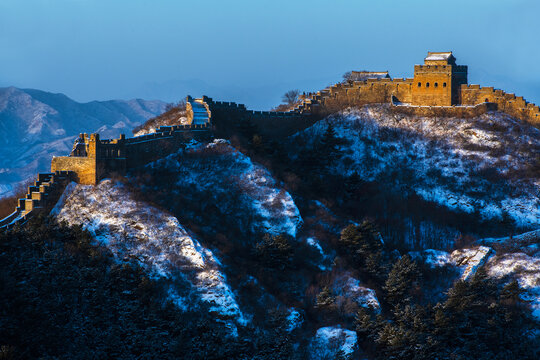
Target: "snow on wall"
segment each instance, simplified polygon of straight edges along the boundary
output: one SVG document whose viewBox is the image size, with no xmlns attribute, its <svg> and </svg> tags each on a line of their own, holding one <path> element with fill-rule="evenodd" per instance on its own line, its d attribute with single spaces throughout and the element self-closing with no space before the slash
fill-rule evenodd
<svg viewBox="0 0 540 360">
<path fill-rule="evenodd" d="M 97 241 L 110 249 L 119 261 L 126 259 L 135 258 L 156 277 L 172 278 L 180 271 L 181 275 L 192 284 L 192 291 L 203 301 L 210 305 L 210 311 L 214 312 L 222 319 L 233 319 L 242 324 L 246 322 L 225 276 L 220 269 L 221 264 L 211 251 L 202 247 L 200 243 L 189 235 L 176 218 L 147 204 L 134 200 L 129 191 L 123 184 L 105 180 L 96 186 L 70 184 L 52 213 L 61 221 L 65 220 L 72 225 L 81 225 L 92 234 Z M 171 297 L 180 308 L 197 305 L 177 295 L 174 288 L 170 288 Z"/>
<path fill-rule="evenodd" d="M 415 176 L 407 184 L 424 199 L 436 202 L 449 208 L 471 213 L 478 211 L 484 219 L 501 219 L 506 212 L 520 227 L 537 229 L 540 225 L 540 174 L 534 171 L 536 155 L 540 149 L 540 130 L 500 112 L 492 112 L 470 119 L 424 117 L 393 113 L 385 105 L 371 105 L 358 109 L 349 109 L 336 116 L 319 122 L 292 138 L 302 137 L 309 143 L 322 136 L 329 123 L 333 125 L 337 135 L 348 142 L 340 147 L 342 156 L 333 169 L 336 173 L 349 175 L 356 171 L 364 180 L 371 181 L 385 179 L 392 169 L 410 169 Z"/>
<path fill-rule="evenodd" d="M 494 253 L 493 249 L 483 246 L 476 248 L 463 249 L 455 250 L 451 255 L 452 261 L 458 266 L 462 267 L 462 274 L 461 278 L 464 280 L 467 280 L 473 276 L 480 267 L 484 265 L 487 261 Z"/>
</svg>

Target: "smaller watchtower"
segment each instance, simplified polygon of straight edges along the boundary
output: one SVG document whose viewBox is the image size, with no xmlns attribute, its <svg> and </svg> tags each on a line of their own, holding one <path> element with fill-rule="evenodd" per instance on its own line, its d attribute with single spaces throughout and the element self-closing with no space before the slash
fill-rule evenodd
<svg viewBox="0 0 540 360">
<path fill-rule="evenodd" d="M 451 52 L 428 52 L 427 56 L 424 60 L 424 65 L 415 65 L 414 70 L 414 80 L 412 90 L 412 105 L 441 106 L 448 106 L 460 104 L 460 90 L 461 84 L 467 84 L 467 66 L 460 65 L 456 65 L 456 59 Z"/>
</svg>

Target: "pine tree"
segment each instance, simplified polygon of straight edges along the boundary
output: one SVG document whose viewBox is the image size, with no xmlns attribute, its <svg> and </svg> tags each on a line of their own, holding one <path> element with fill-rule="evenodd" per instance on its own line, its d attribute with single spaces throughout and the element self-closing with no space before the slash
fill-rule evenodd
<svg viewBox="0 0 540 360">
<path fill-rule="evenodd" d="M 359 225 L 350 225 L 343 229 L 339 240 L 339 244 L 348 258 L 361 270 L 373 278 L 379 280 L 383 280 L 386 270 L 386 266 L 384 262 L 384 254 L 380 234 L 377 230 L 375 224 L 369 220 L 365 220 Z"/>
<path fill-rule="evenodd" d="M 502 291 L 501 293 L 501 297 L 505 302 L 506 303 L 510 305 L 515 305 L 521 302 L 522 302 L 521 297 L 521 296 L 524 292 L 524 290 L 520 288 L 519 284 L 517 280 L 513 280 L 504 286 Z"/>
<path fill-rule="evenodd" d="M 373 334 L 375 328 L 375 324 L 373 320 L 371 315 L 367 312 L 365 308 L 361 308 L 357 313 L 355 317 L 355 330 L 359 338 L 366 338 Z"/>
<path fill-rule="evenodd" d="M 288 236 L 284 234 L 272 236 L 268 234 L 264 236 L 263 241 L 262 241 L 256 245 L 255 252 L 268 267 L 284 269 L 290 266 L 294 252 Z"/>
<path fill-rule="evenodd" d="M 316 305 L 317 308 L 327 309 L 328 310 L 334 307 L 335 305 L 335 298 L 328 287 L 324 287 L 321 291 L 317 296 Z"/>
<path fill-rule="evenodd" d="M 420 273 L 417 264 L 411 259 L 409 255 L 404 255 L 395 263 L 390 272 L 384 286 L 386 293 L 386 297 L 389 303 L 395 306 L 402 304 L 410 303 L 412 299 L 412 291 L 414 284 L 418 279 Z"/>
<path fill-rule="evenodd" d="M 338 157 L 338 147 L 339 143 L 334 126 L 330 123 L 328 123 L 327 127 L 320 141 L 318 148 L 318 153 L 320 157 L 321 161 L 324 166 L 328 166 L 332 164 Z"/>
</svg>

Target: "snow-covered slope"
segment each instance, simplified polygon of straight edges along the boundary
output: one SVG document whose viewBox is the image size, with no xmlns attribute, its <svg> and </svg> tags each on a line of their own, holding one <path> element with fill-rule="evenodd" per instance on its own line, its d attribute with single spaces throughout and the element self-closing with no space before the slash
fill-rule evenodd
<svg viewBox="0 0 540 360">
<path fill-rule="evenodd" d="M 387 105 L 372 105 L 357 109 L 350 109 L 338 115 L 319 122 L 296 136 L 293 141 L 301 143 L 313 141 L 322 135 L 330 122 L 334 126 L 338 136 L 346 142 L 340 146 L 341 155 L 333 168 L 335 173 L 345 175 L 357 172 L 363 180 L 381 182 L 405 191 L 412 191 L 427 200 L 432 201 L 451 209 L 468 213 L 478 213 L 483 219 L 501 219 L 506 216 L 524 229 L 537 229 L 540 224 L 540 130 L 500 112 L 490 112 L 472 119 L 423 117 L 393 113 Z"/>
<path fill-rule="evenodd" d="M 533 315 L 540 320 L 540 253 L 537 248 L 536 253 L 530 254 L 526 254 L 520 251 L 497 254 L 492 248 L 484 246 L 473 247 L 455 250 L 451 253 L 438 250 L 428 249 L 421 252 L 414 252 L 410 253 L 413 258 L 424 262 L 432 267 L 440 267 L 445 266 L 456 267 L 461 275 L 461 279 L 466 280 L 470 279 L 480 267 L 484 267 L 488 275 L 495 278 L 509 281 L 512 279 L 517 279 L 519 285 L 525 292 L 522 296 L 524 300 L 529 302 L 533 310 Z"/>
<path fill-rule="evenodd" d="M 168 184 L 171 192 L 182 195 L 194 202 L 204 201 L 208 209 L 215 207 L 215 211 L 231 216 L 230 221 L 238 221 L 249 226 L 252 231 L 274 234 L 288 234 L 294 237 L 297 233 L 302 223 L 300 212 L 291 196 L 271 175 L 268 170 L 261 166 L 253 163 L 251 159 L 237 150 L 224 140 L 216 140 L 211 143 L 194 144 L 179 152 L 147 166 L 147 171 L 158 175 L 165 172 L 173 175 L 174 184 Z M 236 225 L 231 222 L 231 226 Z"/>
<path fill-rule="evenodd" d="M 97 187 L 70 184 L 59 202 L 53 211 L 59 221 L 65 221 L 70 224 L 80 225 L 91 232 L 96 241 L 111 249 L 118 261 L 135 259 L 144 265 L 153 276 L 170 279 L 170 295 L 180 308 L 196 308 L 200 299 L 210 305 L 210 310 L 223 320 L 233 320 L 238 323 L 245 324 L 246 320 L 236 301 L 235 296 L 227 283 L 226 277 L 220 269 L 221 264 L 211 251 L 205 248 L 185 230 L 175 217 L 146 203 L 136 200 L 125 185 L 104 179 Z M 191 284 L 192 290 L 186 293 L 174 286 L 178 280 L 186 281 Z"/>
<path fill-rule="evenodd" d="M 356 348 L 357 342 L 357 335 L 355 331 L 344 329 L 337 327 L 324 327 L 318 329 L 315 336 L 312 341 L 310 351 L 310 358 L 319 360 L 335 358 L 339 355 L 346 358 L 350 357 Z"/>
<path fill-rule="evenodd" d="M 498 278 L 502 278 L 507 277 L 516 279 L 519 285 L 525 292 L 521 297 L 530 303 L 533 310 L 533 315 L 540 320 L 540 256 L 530 256 L 520 252 L 518 253 L 509 253 L 495 256 L 487 262 L 486 267 L 489 275 Z"/>
<path fill-rule="evenodd" d="M 71 149 L 75 137 L 80 133 L 99 132 L 103 138 L 116 137 L 121 133 L 131 134 L 132 128 L 151 117 L 162 113 L 166 104 L 160 101 L 130 100 L 95 101 L 87 103 L 79 103 L 62 94 L 55 94 L 37 90 L 10 88 L 0 88 L 0 150 L 0 197 L 10 191 L 14 185 L 30 177 L 34 177 L 36 172 L 49 170 L 52 155 L 67 155 Z"/>
</svg>

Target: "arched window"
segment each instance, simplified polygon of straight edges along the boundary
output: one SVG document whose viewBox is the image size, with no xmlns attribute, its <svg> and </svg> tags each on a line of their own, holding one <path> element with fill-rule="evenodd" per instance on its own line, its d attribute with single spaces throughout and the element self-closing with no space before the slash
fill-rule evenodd
<svg viewBox="0 0 540 360">
<path fill-rule="evenodd" d="M 486 103 L 490 101 L 489 100 L 488 98 L 485 98 L 485 101 Z"/>
<path fill-rule="evenodd" d="M 436 88 L 438 87 L 438 83 L 436 81 L 434 84 L 435 89 Z"/>
<path fill-rule="evenodd" d="M 430 85 L 428 81 L 426 84 L 426 88 L 428 88 Z"/>
<path fill-rule="evenodd" d="M 418 82 L 418 87 L 421 87 L 421 82 Z"/>
<path fill-rule="evenodd" d="M 443 84 L 443 87 L 446 87 L 447 85 L 445 81 Z"/>
</svg>

